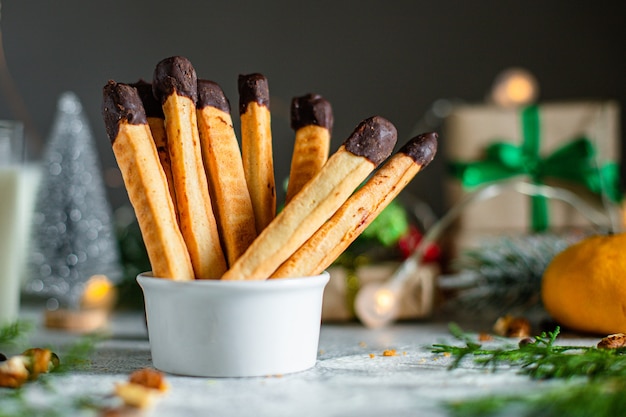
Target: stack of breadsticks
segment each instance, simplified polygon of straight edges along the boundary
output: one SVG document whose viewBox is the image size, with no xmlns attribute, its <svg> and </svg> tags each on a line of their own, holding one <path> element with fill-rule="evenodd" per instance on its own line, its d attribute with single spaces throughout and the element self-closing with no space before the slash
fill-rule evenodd
<svg viewBox="0 0 626 417">
<path fill-rule="evenodd" d="M 319 95 L 310 94 L 292 99 L 291 126 L 296 133 L 284 208 L 277 214 L 270 116 L 270 98 L 267 80 L 262 74 L 241 75 L 238 80 L 241 133 L 241 149 L 234 130 L 229 102 L 219 85 L 214 82 L 197 78 L 194 68 L 186 58 L 175 56 L 158 62 L 151 83 L 143 81 L 127 84 L 110 81 L 103 88 L 103 115 L 107 132 L 142 233 L 154 276 L 179 280 L 204 279 L 244 280 L 312 276 L 325 270 L 399 193 L 435 156 L 438 135 L 429 133 L 412 138 L 392 156 L 397 138 L 396 128 L 386 119 L 376 116 L 363 120 L 333 154 L 329 155 L 333 116 L 329 102 Z"/>
</svg>

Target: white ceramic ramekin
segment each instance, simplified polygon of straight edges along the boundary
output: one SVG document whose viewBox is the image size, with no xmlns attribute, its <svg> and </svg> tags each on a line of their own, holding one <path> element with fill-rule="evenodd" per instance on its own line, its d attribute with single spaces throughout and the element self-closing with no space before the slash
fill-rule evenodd
<svg viewBox="0 0 626 417">
<path fill-rule="evenodd" d="M 153 365 L 161 371 L 180 375 L 210 377 L 242 377 L 275 375 L 302 371 L 313 367 L 316 363 L 319 338 L 323 290 L 329 279 L 329 274 L 325 272 L 319 276 L 258 281 L 225 281 L 215 280 L 177 281 L 151 277 L 149 273 L 140 274 L 136 279 L 143 290 Z"/>
</svg>

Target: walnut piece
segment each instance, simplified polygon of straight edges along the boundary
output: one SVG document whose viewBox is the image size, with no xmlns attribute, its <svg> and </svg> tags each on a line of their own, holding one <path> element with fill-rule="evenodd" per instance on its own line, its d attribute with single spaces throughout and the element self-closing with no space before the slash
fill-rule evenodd
<svg viewBox="0 0 626 417">
<path fill-rule="evenodd" d="M 605 337 L 597 344 L 597 348 L 602 349 L 614 349 L 626 347 L 626 334 L 622 333 L 615 333 L 617 334 L 612 334 Z"/>
<path fill-rule="evenodd" d="M 128 406 L 140 408 L 146 408 L 151 405 L 155 397 L 158 393 L 158 391 L 154 389 L 148 388 L 142 385 L 128 382 L 124 383 L 119 383 L 115 385 L 115 394 Z"/>
<path fill-rule="evenodd" d="M 529 337 L 531 334 L 531 327 L 530 323 L 526 318 L 520 317 L 514 317 L 510 315 L 506 315 L 499 318 L 494 325 L 493 329 L 496 334 L 501 336 L 515 338 L 513 337 L 522 338 Z"/>
<path fill-rule="evenodd" d="M 0 364 L 0 387 L 13 388 L 18 388 L 24 384 L 29 378 L 29 373 L 26 364 L 27 359 L 24 356 L 18 355 L 10 358 Z"/>
<path fill-rule="evenodd" d="M 16 355 L 0 362 L 0 387 L 18 388 L 28 380 L 36 380 L 41 373 L 47 373 L 55 367 L 59 365 L 59 359 L 57 355 L 48 349 L 36 348 L 32 348 L 25 351 L 20 355 Z"/>
<path fill-rule="evenodd" d="M 133 372 L 129 377 L 129 381 L 124 383 L 119 383 L 115 385 L 115 393 L 123 401 L 125 405 L 138 408 L 145 408 L 151 405 L 155 398 L 160 394 L 166 391 L 168 387 L 161 372 L 155 370 L 145 368 Z"/>
<path fill-rule="evenodd" d="M 147 388 L 155 389 L 163 392 L 167 390 L 167 385 L 164 378 L 163 374 L 160 372 L 149 368 L 145 368 L 133 372 L 129 378 L 129 382 L 141 385 Z"/>
<path fill-rule="evenodd" d="M 60 364 L 58 356 L 48 349 L 38 348 L 29 348 L 21 354 L 26 358 L 26 366 L 29 372 L 29 380 L 35 380 L 42 373 L 47 373 Z"/>
</svg>

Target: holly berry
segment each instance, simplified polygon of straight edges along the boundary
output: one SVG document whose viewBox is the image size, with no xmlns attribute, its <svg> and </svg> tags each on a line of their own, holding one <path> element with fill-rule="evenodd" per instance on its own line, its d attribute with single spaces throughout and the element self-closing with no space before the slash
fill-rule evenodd
<svg viewBox="0 0 626 417">
<path fill-rule="evenodd" d="M 423 236 L 419 229 L 411 224 L 406 234 L 399 239 L 398 243 L 398 247 L 404 260 L 413 253 L 423 238 Z M 435 244 L 429 244 L 426 249 L 422 261 L 423 263 L 437 262 L 440 258 L 441 254 L 441 250 L 439 246 Z"/>
</svg>

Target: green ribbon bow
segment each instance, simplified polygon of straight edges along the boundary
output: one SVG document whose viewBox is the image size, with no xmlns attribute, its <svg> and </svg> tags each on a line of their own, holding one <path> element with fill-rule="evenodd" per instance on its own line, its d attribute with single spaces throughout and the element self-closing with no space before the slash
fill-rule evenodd
<svg viewBox="0 0 626 417">
<path fill-rule="evenodd" d="M 579 137 L 574 139 L 544 158 L 539 153 L 541 139 L 540 134 L 539 108 L 534 105 L 522 109 L 522 143 L 518 146 L 510 143 L 496 142 L 487 146 L 485 159 L 473 162 L 455 162 L 450 166 L 452 175 L 460 179 L 464 187 L 471 188 L 486 183 L 505 179 L 520 175 L 527 175 L 534 184 L 542 184 L 544 179 L 549 177 L 561 179 L 580 184 L 595 193 L 605 193 L 614 203 L 622 199 L 619 184 L 619 166 L 615 163 L 608 163 L 599 168 L 595 161 L 596 151 L 590 140 L 585 137 Z M 547 199 L 541 195 L 531 197 L 532 229 L 537 232 L 546 230 L 549 226 Z"/>
</svg>

